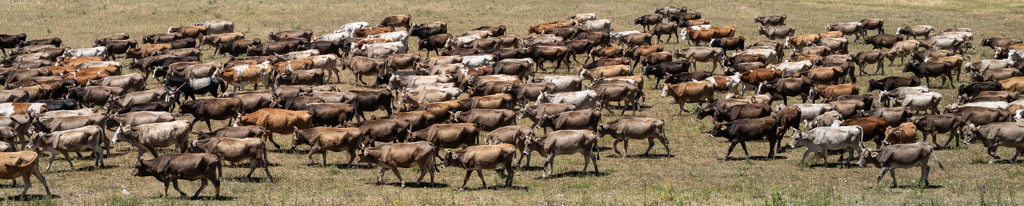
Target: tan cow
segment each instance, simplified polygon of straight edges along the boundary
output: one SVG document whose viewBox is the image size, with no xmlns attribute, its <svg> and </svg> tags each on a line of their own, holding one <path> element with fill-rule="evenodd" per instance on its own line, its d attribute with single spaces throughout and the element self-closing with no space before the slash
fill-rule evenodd
<svg viewBox="0 0 1024 206">
<path fill-rule="evenodd" d="M 314 154 L 321 153 L 323 165 L 327 165 L 326 161 L 327 151 L 339 152 L 343 150 L 347 151 L 350 155 L 349 164 L 355 164 L 356 153 L 363 141 L 363 135 L 359 128 L 350 127 L 346 128 L 318 127 L 296 130 L 293 137 L 293 150 L 295 145 L 307 144 L 311 146 L 308 156 L 312 164 L 316 164 L 312 157 Z"/>
<path fill-rule="evenodd" d="M 680 109 L 679 114 L 690 111 L 685 109 L 685 103 L 696 101 L 699 107 L 702 103 L 709 103 L 714 100 L 714 85 L 708 81 L 697 81 L 695 82 L 683 82 L 674 84 L 666 83 L 663 87 L 661 96 L 664 97 L 672 96 L 674 99 L 676 104 L 678 104 Z"/>
<path fill-rule="evenodd" d="M 593 131 L 587 130 L 559 130 L 540 136 L 526 139 L 527 150 L 523 153 L 528 154 L 533 151 L 536 151 L 547 159 L 544 165 L 545 171 L 541 177 L 546 177 L 554 172 L 554 159 L 556 155 L 562 154 L 564 155 L 578 153 L 582 154 L 585 160 L 583 173 L 586 173 L 587 166 L 593 160 L 595 173 L 599 172 L 597 165 L 595 152 L 599 138 L 597 134 Z M 547 169 L 550 164 L 550 170 Z"/>
<path fill-rule="evenodd" d="M 417 166 L 420 172 L 420 176 L 416 182 L 421 182 L 422 178 L 429 172 L 431 176 L 431 184 L 434 184 L 434 158 L 437 150 L 434 145 L 429 142 L 423 141 L 417 142 L 388 144 L 377 147 L 364 148 L 356 157 L 356 162 L 361 163 L 372 163 L 381 166 L 380 174 L 377 181 L 378 184 L 382 182 L 384 173 L 388 169 L 392 170 L 399 179 L 403 188 L 405 184 L 397 168 L 408 168 L 413 166 Z"/>
<path fill-rule="evenodd" d="M 525 125 L 511 125 L 509 126 L 502 127 L 488 133 L 485 139 L 485 144 L 495 145 L 498 144 L 510 144 L 515 146 L 517 150 L 521 152 L 525 151 L 525 139 L 534 137 L 534 132 L 531 126 Z M 517 167 L 520 166 L 524 157 L 527 159 L 527 165 L 529 165 L 529 154 L 527 154 L 517 160 Z"/>
<path fill-rule="evenodd" d="M 647 156 L 654 146 L 654 140 L 657 139 L 662 143 L 666 150 L 667 155 L 672 156 L 667 144 L 668 144 L 664 130 L 665 121 L 657 118 L 651 118 L 639 117 L 637 118 L 622 118 L 606 123 L 600 124 L 598 128 L 598 132 L 603 135 L 611 135 L 615 140 L 613 144 L 613 150 L 621 156 L 628 153 L 628 141 L 631 139 L 647 139 L 649 143 L 647 150 L 642 155 Z M 624 153 L 619 153 L 617 146 L 619 142 L 624 142 Z"/>
<path fill-rule="evenodd" d="M 917 128 L 915 124 L 911 122 L 902 122 L 899 126 L 895 128 L 891 127 L 886 128 L 885 136 L 883 140 L 883 144 L 887 145 L 894 144 L 906 144 L 913 143 L 917 142 L 916 133 L 917 135 Z"/>
<path fill-rule="evenodd" d="M 156 148 L 163 147 L 176 146 L 182 153 L 186 152 L 188 145 L 188 138 L 192 125 L 190 120 L 176 120 L 178 121 L 145 124 L 134 126 L 120 126 L 115 132 L 112 142 L 116 143 L 119 138 L 122 138 L 139 149 L 138 159 L 141 159 L 144 152 L 148 150 L 154 157 L 158 157 Z"/>
<path fill-rule="evenodd" d="M 54 158 L 58 152 L 63 154 L 73 171 L 74 167 L 68 152 L 80 152 L 90 148 L 96 158 L 95 163 L 96 167 L 103 167 L 103 148 L 99 145 L 105 138 L 102 136 L 105 131 L 100 126 L 92 125 L 87 126 L 75 129 L 60 131 L 52 133 L 35 133 L 32 137 L 26 148 L 32 149 L 35 146 L 50 152 L 50 156 L 48 165 L 46 169 L 48 171 L 52 165 Z"/>
<path fill-rule="evenodd" d="M 446 154 L 441 167 L 454 166 L 461 166 L 467 170 L 462 186 L 459 188 L 464 188 L 474 170 L 479 176 L 484 187 L 487 188 L 486 183 L 483 177 L 483 170 L 488 169 L 495 169 L 502 168 L 505 172 L 505 187 L 511 186 L 514 176 L 514 172 L 511 164 L 514 159 L 516 151 L 516 147 L 510 144 L 503 143 L 498 145 L 483 145 L 473 146 L 454 152 L 446 150 Z"/>
<path fill-rule="evenodd" d="M 297 111 L 272 108 L 264 108 L 240 117 L 238 121 L 240 125 L 252 125 L 261 126 L 269 131 L 266 135 L 265 139 L 270 141 L 276 148 L 281 148 L 280 147 L 273 138 L 273 133 L 284 134 L 292 133 L 297 129 L 303 129 L 310 128 L 312 123 L 312 116 L 309 111 Z"/>
<path fill-rule="evenodd" d="M 22 151 L 18 152 L 0 152 L 0 179 L 13 179 L 21 177 L 24 182 L 24 188 L 19 197 L 24 200 L 26 192 L 31 186 L 30 176 L 35 176 L 44 186 L 47 195 L 51 195 L 47 182 L 38 167 L 38 154 L 33 151 Z"/>
</svg>

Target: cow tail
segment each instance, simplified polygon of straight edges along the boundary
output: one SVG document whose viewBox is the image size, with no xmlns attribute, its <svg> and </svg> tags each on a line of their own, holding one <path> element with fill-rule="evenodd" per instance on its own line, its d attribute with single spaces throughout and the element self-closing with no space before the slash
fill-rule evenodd
<svg viewBox="0 0 1024 206">
<path fill-rule="evenodd" d="M 932 153 L 931 151 L 931 154 L 936 163 L 939 165 L 940 169 L 944 170 L 944 167 L 940 161 L 935 154 L 934 150 Z M 925 144 L 927 144 L 926 142 Z"/>
</svg>

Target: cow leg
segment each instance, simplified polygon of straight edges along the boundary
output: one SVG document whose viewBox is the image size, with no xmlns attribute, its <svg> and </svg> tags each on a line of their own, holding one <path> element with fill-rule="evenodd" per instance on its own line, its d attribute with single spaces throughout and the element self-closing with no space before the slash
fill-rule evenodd
<svg viewBox="0 0 1024 206">
<path fill-rule="evenodd" d="M 886 173 L 890 170 L 892 170 L 888 167 L 883 167 L 876 181 L 876 185 L 880 183 L 880 182 L 884 177 Z"/>
<path fill-rule="evenodd" d="M 104 166 L 103 157 L 103 153 L 104 149 L 100 146 L 98 144 L 92 149 L 94 150 L 93 155 L 96 159 L 97 157 L 96 163 L 95 163 L 97 167 L 102 167 Z"/>
<path fill-rule="evenodd" d="M 811 152 L 809 148 L 808 150 L 805 150 L 805 153 L 804 153 L 802 158 L 800 162 L 803 164 L 804 163 L 805 163 L 806 158 L 810 153 Z"/>
<path fill-rule="evenodd" d="M 769 139 L 769 143 L 770 145 L 769 149 L 769 153 L 768 157 L 771 158 L 775 156 L 775 152 L 776 144 L 780 144 L 780 140 L 776 140 L 773 138 L 774 139 Z"/>
<path fill-rule="evenodd" d="M 586 174 L 587 169 L 590 163 L 592 158 L 590 158 L 592 153 L 584 152 L 581 153 L 581 154 L 585 160 L 584 167 L 582 171 L 583 174 Z M 552 164 L 552 168 L 553 170 L 553 166 Z"/>
<path fill-rule="evenodd" d="M 824 168 L 828 168 L 828 149 L 822 148 L 822 151 L 820 152 L 822 156 L 824 161 L 824 165 L 823 166 Z"/>
<path fill-rule="evenodd" d="M 739 142 L 732 142 L 732 143 L 729 148 L 727 152 L 727 154 L 724 159 L 722 159 L 723 161 L 728 160 L 729 157 L 731 153 L 737 144 L 739 144 Z"/>
<path fill-rule="evenodd" d="M 628 151 L 629 145 L 628 147 L 629 138 L 624 138 L 623 141 L 623 147 L 624 153 L 620 156 L 625 157 L 628 155 Z"/>
<path fill-rule="evenodd" d="M 554 158 L 557 154 L 556 152 L 552 152 L 548 155 L 547 160 L 544 166 L 545 170 L 544 175 L 541 176 L 544 177 L 553 173 L 553 162 Z M 548 170 L 548 169 L 550 165 L 550 170 Z"/>
<path fill-rule="evenodd" d="M 400 180 L 401 186 L 401 187 L 405 187 L 405 183 L 398 170 L 397 167 L 392 167 L 391 170 L 395 173 L 396 177 Z"/>
<path fill-rule="evenodd" d="M 200 186 L 191 198 L 194 199 L 198 198 L 199 195 L 204 188 L 208 185 L 208 181 L 207 178 L 202 178 L 201 180 L 201 184 Z"/>
<path fill-rule="evenodd" d="M 1016 163 L 1017 161 L 1018 156 L 1022 153 L 1022 148 L 1017 148 L 1014 155 L 1011 159 L 1011 163 Z"/>
<path fill-rule="evenodd" d="M 505 168 L 504 168 L 507 174 L 506 181 L 505 187 L 510 187 L 512 184 L 514 176 L 514 172 L 512 169 L 511 165 L 511 161 L 510 160 L 507 164 L 506 162 Z"/>
<path fill-rule="evenodd" d="M 594 172 L 595 174 L 599 173 L 597 162 L 598 156 L 595 152 L 587 152 L 589 153 L 585 155 L 585 159 L 588 155 L 591 160 L 592 164 L 594 168 Z M 596 145 L 595 146 L 596 148 Z"/>
<path fill-rule="evenodd" d="M 280 145 L 277 143 L 276 142 L 273 137 L 275 135 L 272 133 L 271 132 L 268 136 L 268 140 L 276 147 L 274 148 L 280 149 Z"/>
<path fill-rule="evenodd" d="M 648 142 L 649 144 L 647 150 L 642 154 L 645 156 L 649 155 L 649 153 L 654 146 L 654 139 L 652 138 L 648 138 Z"/>
<path fill-rule="evenodd" d="M 378 184 L 382 183 L 382 180 L 384 175 L 387 170 L 388 169 L 384 167 L 383 166 L 380 170 L 377 183 Z"/>
<path fill-rule="evenodd" d="M 24 186 L 24 188 L 19 197 L 20 199 L 24 199 L 24 197 L 31 185 L 30 177 L 27 175 L 22 175 L 22 178 L 25 183 Z"/>
<path fill-rule="evenodd" d="M 327 156 L 326 158 L 327 154 L 327 151 L 326 150 L 321 152 L 322 156 L 322 162 L 324 166 L 327 166 L 327 160 L 326 162 Z"/>
<path fill-rule="evenodd" d="M 484 188 L 488 187 L 486 185 L 485 179 L 484 179 L 482 170 L 478 170 L 480 171 L 477 171 L 478 176 L 481 180 L 483 187 Z"/>
<path fill-rule="evenodd" d="M 472 173 L 473 173 L 473 170 L 468 170 L 467 169 L 466 174 L 464 178 L 464 181 L 461 187 L 460 188 L 460 189 L 464 189 L 466 184 L 467 183 L 469 178 L 470 178 Z"/>
<path fill-rule="evenodd" d="M 617 155 L 622 156 L 622 153 L 620 153 L 617 147 L 618 147 L 618 143 L 622 141 L 623 140 L 615 139 L 613 142 L 613 150 Z"/>
<path fill-rule="evenodd" d="M 750 157 L 749 153 L 745 144 L 745 142 L 740 142 L 740 144 L 742 148 L 743 149 L 746 156 L 749 157 Z"/>
<path fill-rule="evenodd" d="M 210 120 L 208 119 L 206 120 L 205 121 L 205 122 L 207 125 L 209 132 L 213 132 Z M 228 125 L 231 125 L 231 123 L 230 121 Z M 194 124 L 194 121 L 193 122 Z"/>
<path fill-rule="evenodd" d="M 926 163 L 922 163 L 921 168 L 921 176 L 919 182 L 924 184 L 925 188 L 926 187 L 929 185 L 928 178 L 928 174 L 930 170 L 930 168 Z"/>
<path fill-rule="evenodd" d="M 56 153 L 51 151 L 51 154 L 49 158 L 49 162 L 47 167 L 45 171 L 49 171 L 52 165 L 52 163 L 56 155 L 54 154 Z"/>
<path fill-rule="evenodd" d="M 891 187 L 896 188 L 897 186 L 897 181 L 895 175 L 895 171 L 894 169 L 896 168 L 893 168 L 889 169 L 889 172 L 891 177 L 893 181 L 893 186 Z"/>
<path fill-rule="evenodd" d="M 173 188 L 177 191 L 178 191 L 181 197 L 185 197 L 188 195 L 182 191 L 179 187 L 177 179 L 172 181 L 173 185 Z"/>
</svg>

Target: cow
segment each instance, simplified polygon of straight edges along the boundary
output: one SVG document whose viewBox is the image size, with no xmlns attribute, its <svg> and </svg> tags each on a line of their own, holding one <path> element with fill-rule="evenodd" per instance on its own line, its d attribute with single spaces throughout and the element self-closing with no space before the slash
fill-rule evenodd
<svg viewBox="0 0 1024 206">
<path fill-rule="evenodd" d="M 758 83 L 758 88 L 757 94 L 761 94 L 765 91 L 773 96 L 781 96 L 784 102 L 784 105 L 788 105 L 788 97 L 793 96 L 801 96 L 802 102 L 805 103 L 808 99 L 809 93 L 804 91 L 812 91 L 813 81 L 807 78 L 784 78 L 776 80 Z"/>
<path fill-rule="evenodd" d="M 472 123 L 476 124 L 480 130 L 489 131 L 505 126 L 515 124 L 515 118 L 516 116 L 514 111 L 505 109 L 473 109 L 466 112 L 459 111 L 455 112 L 451 115 L 452 121 L 457 123 L 461 122 Z"/>
<path fill-rule="evenodd" d="M 910 111 L 910 109 L 902 107 L 888 107 L 884 108 L 879 108 L 875 110 L 871 111 L 866 111 L 859 114 L 859 116 L 866 117 L 878 117 L 883 118 L 887 122 L 887 126 L 894 127 L 899 125 L 900 123 L 908 121 L 914 116 Z"/>
<path fill-rule="evenodd" d="M 876 148 L 880 148 L 883 144 L 882 143 L 887 123 L 886 120 L 880 117 L 864 117 L 843 121 L 840 126 L 857 126 L 861 128 L 863 132 L 863 136 L 862 141 L 869 141 L 873 140 L 876 144 Z"/>
<path fill-rule="evenodd" d="M 0 48 L 3 52 L 4 56 L 7 56 L 6 49 L 13 48 L 17 48 L 24 42 L 25 42 L 27 37 L 25 33 L 19 33 L 17 34 L 0 34 Z M 25 194 L 23 192 L 22 196 Z M 27 192 L 27 187 L 26 190 Z"/>
<path fill-rule="evenodd" d="M 188 145 L 188 137 L 192 124 L 190 120 L 176 120 L 178 121 L 145 124 L 139 125 L 125 125 L 119 126 L 114 135 L 111 142 L 116 143 L 119 138 L 123 138 L 126 141 L 139 148 L 138 159 L 141 159 L 144 152 L 148 150 L 155 158 L 158 157 L 156 148 L 161 147 L 167 147 L 173 145 L 177 147 L 182 153 L 186 152 Z"/>
<path fill-rule="evenodd" d="M 48 109 L 45 103 L 0 103 L 0 116 L 23 115 L 35 115 L 45 113 Z"/>
<path fill-rule="evenodd" d="M 916 112 L 930 110 L 934 114 L 939 114 L 938 105 L 942 98 L 942 94 L 935 92 L 917 93 L 911 92 L 913 93 L 907 93 L 889 101 L 895 102 L 894 106 L 902 106 L 915 111 Z"/>
<path fill-rule="evenodd" d="M 840 114 L 840 112 L 834 110 L 832 111 L 828 111 L 820 115 L 819 115 L 809 122 L 805 120 L 804 122 L 803 129 L 804 131 L 808 131 L 818 127 L 826 127 L 832 125 L 834 121 L 841 121 L 844 115 Z"/>
<path fill-rule="evenodd" d="M 912 62 L 905 64 L 903 72 L 911 72 L 915 74 L 915 76 L 921 77 L 922 75 L 925 79 L 926 85 L 930 85 L 930 77 L 942 77 L 942 83 L 940 87 L 944 86 L 947 80 L 951 81 L 950 86 L 952 88 L 952 71 L 955 65 L 950 62 L 946 61 L 930 61 L 926 62 Z"/>
<path fill-rule="evenodd" d="M 722 48 L 702 47 L 690 47 L 682 50 L 676 50 L 674 55 L 678 58 L 683 58 L 690 61 L 693 65 L 692 64 L 692 68 L 696 68 L 696 62 L 711 62 L 713 69 L 712 67 L 711 73 L 717 70 L 718 66 L 722 64 L 725 52 Z"/>
<path fill-rule="evenodd" d="M 679 114 L 685 112 L 689 112 L 684 108 L 685 104 L 692 101 L 697 101 L 698 107 L 703 103 L 709 103 L 713 101 L 714 89 L 714 85 L 709 81 L 697 81 L 693 82 L 683 82 L 675 84 L 671 84 L 667 83 L 663 86 L 662 97 L 672 96 L 675 100 L 675 104 L 679 104 L 680 109 Z"/>
<path fill-rule="evenodd" d="M 479 144 L 479 131 L 477 126 L 472 123 L 454 123 L 452 124 L 435 124 L 421 130 L 411 133 L 409 137 L 406 141 L 410 142 L 419 141 L 426 141 L 431 143 L 439 149 L 442 148 L 461 148 L 465 149 L 468 147 Z"/>
<path fill-rule="evenodd" d="M 345 150 L 350 156 L 348 163 L 355 164 L 356 152 L 363 142 L 362 135 L 359 128 L 351 128 L 314 127 L 314 128 L 295 130 L 292 144 L 293 148 L 298 145 L 307 144 L 312 146 L 307 156 L 312 164 L 316 164 L 312 157 L 314 154 L 321 153 L 323 164 L 326 165 L 327 159 L 326 160 L 327 151 L 333 151 L 338 152 Z"/>
<path fill-rule="evenodd" d="M 303 129 L 311 127 L 312 115 L 307 111 L 297 111 L 272 108 L 266 108 L 244 115 L 239 114 L 239 119 L 236 123 L 236 125 L 250 125 L 261 126 L 269 131 L 266 138 L 277 148 L 281 148 L 280 147 L 273 138 L 273 133 L 285 134 L 292 133 L 297 129 Z"/>
<path fill-rule="evenodd" d="M 100 144 L 105 138 L 103 127 L 92 125 L 88 126 L 50 133 L 35 133 L 25 148 L 32 149 L 36 146 L 43 150 L 50 151 L 49 163 L 45 171 L 49 171 L 53 161 L 58 152 L 64 155 L 65 159 L 69 162 L 70 167 L 74 169 L 69 152 L 80 152 L 90 148 L 96 158 L 95 167 L 104 167 L 103 156 L 103 148 Z"/>
<path fill-rule="evenodd" d="M 897 183 L 895 177 L 895 169 L 900 168 L 921 167 L 922 171 L 922 175 L 919 182 L 923 182 L 925 186 L 929 185 L 928 177 L 930 170 L 930 166 L 928 166 L 929 156 L 935 159 L 939 165 L 940 169 L 944 169 L 941 163 L 935 155 L 933 150 L 933 146 L 924 142 L 909 144 L 903 144 L 891 145 L 876 151 L 871 151 L 866 149 L 862 149 L 858 163 L 862 167 L 865 163 L 869 163 L 883 169 L 877 179 L 876 184 L 880 183 L 886 172 L 889 172 L 893 180 L 893 188 L 897 187 Z"/>
<path fill-rule="evenodd" d="M 407 30 L 411 28 L 410 21 L 411 23 L 411 15 L 407 14 L 402 14 L 400 15 L 396 15 L 388 16 L 383 20 L 381 22 L 377 27 L 386 27 L 384 26 L 390 27 L 394 30 L 394 27 L 403 27 L 407 29 Z"/>
<path fill-rule="evenodd" d="M 776 144 L 782 139 L 777 130 L 778 120 L 773 116 L 756 118 L 742 119 L 724 123 L 716 123 L 709 133 L 709 137 L 724 137 L 731 142 L 728 152 L 723 160 L 727 160 L 732 151 L 737 144 L 741 145 L 746 155 L 749 156 L 745 143 L 746 141 L 767 139 L 770 144 L 769 158 L 774 157 Z"/>
<path fill-rule="evenodd" d="M 503 144 L 511 144 L 520 152 L 524 152 L 526 146 L 525 141 L 527 138 L 531 138 L 535 136 L 535 134 L 532 127 L 527 125 L 511 125 L 499 128 L 489 132 L 485 138 L 484 143 L 490 145 Z M 521 166 L 522 159 L 527 158 L 527 165 L 529 165 L 529 154 L 525 154 L 517 160 L 517 166 Z"/>
<path fill-rule="evenodd" d="M 1024 135 L 1024 123 L 1014 122 L 995 122 L 979 126 L 974 124 L 968 124 L 964 129 L 966 133 L 964 140 L 964 144 L 969 144 L 974 140 L 981 140 L 986 148 L 988 155 L 992 157 L 988 163 L 991 164 L 1000 157 L 996 155 L 997 150 L 999 146 L 1014 148 L 1017 150 L 1009 163 L 1015 163 L 1022 150 L 1024 150 L 1024 139 L 1020 138 Z"/>
<path fill-rule="evenodd" d="M 910 26 L 906 26 L 900 27 L 898 28 L 896 33 L 899 34 L 909 36 L 914 38 L 915 40 L 919 36 L 925 37 L 929 37 L 930 33 L 934 31 L 934 27 L 930 25 L 914 25 Z"/>
<path fill-rule="evenodd" d="M 794 36 L 795 30 L 794 28 L 790 26 L 781 25 L 779 26 L 759 27 L 757 36 L 765 35 L 770 40 L 782 39 L 786 39 L 790 37 Z"/>
<path fill-rule="evenodd" d="M 135 112 L 131 112 L 112 115 L 108 119 L 107 125 L 112 125 L 135 126 L 144 124 L 166 122 L 174 121 L 175 117 L 171 113 L 167 112 L 159 111 L 139 111 Z M 106 128 L 109 129 L 116 129 L 111 127 Z"/>
<path fill-rule="evenodd" d="M 812 101 L 816 99 L 827 99 L 825 100 L 836 98 L 840 96 L 847 95 L 854 95 L 859 94 L 859 88 L 856 84 L 852 84 L 829 85 L 827 86 L 814 88 L 809 91 L 810 93 L 808 99 Z"/>
<path fill-rule="evenodd" d="M 381 183 L 383 179 L 383 173 L 389 169 L 393 171 L 399 179 L 403 188 L 405 184 L 397 168 L 406 168 L 414 166 L 418 166 L 420 173 L 420 177 L 416 180 L 420 183 L 422 179 L 427 173 L 431 173 L 431 184 L 433 184 L 434 175 L 434 157 L 438 151 L 436 147 L 429 142 L 423 141 L 418 142 L 404 143 L 396 143 L 384 145 L 377 147 L 371 147 L 363 148 L 356 157 L 355 161 L 359 163 L 372 163 L 381 166 L 381 172 L 376 183 Z"/>
<path fill-rule="evenodd" d="M 949 133 L 949 138 L 944 145 L 948 145 L 953 139 L 961 135 L 959 128 L 962 124 L 962 119 L 956 114 L 944 114 L 940 115 L 929 115 L 912 121 L 916 128 L 921 132 L 923 137 L 922 142 L 926 142 L 929 134 L 931 134 L 934 145 L 939 145 L 937 142 L 937 133 Z M 956 145 L 960 145 L 958 141 Z"/>
<path fill-rule="evenodd" d="M 187 195 L 178 188 L 177 180 L 181 179 L 193 181 L 196 180 L 202 180 L 200 187 L 192 197 L 193 199 L 197 198 L 200 193 L 206 186 L 208 181 L 213 183 L 215 190 L 215 196 L 219 198 L 220 186 L 221 181 L 217 176 L 217 172 L 221 166 L 221 160 L 217 155 L 209 153 L 189 153 L 185 154 L 172 154 L 166 155 L 149 160 L 144 160 L 140 159 L 133 169 L 132 176 L 142 177 L 151 176 L 162 182 L 165 188 L 165 192 L 163 196 L 166 196 L 168 186 L 173 182 L 174 188 L 179 192 L 182 197 Z"/>
<path fill-rule="evenodd" d="M 650 30 L 650 26 L 657 24 L 661 22 L 662 22 L 663 16 L 660 14 L 648 14 L 637 18 L 634 20 L 634 24 L 638 25 L 642 25 L 644 27 L 644 31 L 646 31 Z"/>
<path fill-rule="evenodd" d="M 648 155 L 650 151 L 654 146 L 654 140 L 657 139 L 662 143 L 668 156 L 672 156 L 668 146 L 668 142 L 664 130 L 665 120 L 654 118 L 636 117 L 638 118 L 621 118 L 607 123 L 603 123 L 598 126 L 597 132 L 602 135 L 611 135 L 615 140 L 613 144 L 613 150 L 621 156 L 628 153 L 628 141 L 631 139 L 647 139 L 649 144 L 647 149 L 643 154 L 644 156 Z M 624 153 L 620 153 L 617 146 L 619 142 L 624 142 Z"/>
<path fill-rule="evenodd" d="M 868 87 L 869 92 L 876 90 L 886 91 L 890 91 L 900 87 L 911 87 L 920 85 L 920 80 L 917 76 L 905 77 L 901 77 L 891 76 L 880 79 L 874 80 L 869 80 Z"/>
<path fill-rule="evenodd" d="M 911 122 L 903 122 L 897 127 L 887 127 L 883 140 L 883 144 L 887 145 L 896 144 L 906 144 L 913 143 L 917 142 L 916 136 L 917 130 L 916 125 Z"/>
<path fill-rule="evenodd" d="M 486 187 L 486 183 L 483 178 L 482 169 L 493 169 L 502 168 L 505 172 L 505 187 L 511 186 L 514 176 L 514 172 L 512 168 L 512 163 L 516 153 L 516 146 L 509 144 L 500 144 L 498 145 L 483 145 L 471 146 L 455 152 L 445 150 L 445 155 L 442 162 L 442 167 L 453 166 L 460 166 L 466 169 L 467 173 L 461 188 L 465 189 L 465 186 L 473 172 L 476 171 L 480 177 L 483 186 Z"/>
<path fill-rule="evenodd" d="M 585 160 L 583 173 L 586 173 L 587 166 L 592 160 L 594 164 L 594 171 L 599 172 L 596 161 L 597 159 L 594 150 L 596 149 L 599 137 L 594 131 L 584 130 L 559 130 L 540 136 L 526 139 L 527 150 L 523 153 L 528 154 L 535 150 L 547 159 L 544 166 L 546 172 L 541 176 L 545 178 L 553 172 L 554 168 L 554 156 L 561 154 L 566 154 L 581 153 Z M 550 170 L 547 169 L 550 164 Z"/>
<path fill-rule="evenodd" d="M 207 99 L 194 100 L 182 103 L 180 106 L 180 113 L 184 113 L 191 114 L 194 118 L 193 124 L 199 121 L 205 121 L 209 131 L 213 131 L 210 120 L 223 120 L 230 119 L 228 125 L 231 125 L 237 115 L 242 113 L 242 104 L 241 100 L 233 98 L 213 98 Z"/>
<path fill-rule="evenodd" d="M 883 34 L 878 34 L 874 36 L 866 37 L 863 42 L 864 45 L 870 44 L 874 47 L 872 49 L 888 48 L 892 48 L 895 43 L 904 40 L 904 37 L 898 34 L 887 34 L 881 33 Z"/>
<path fill-rule="evenodd" d="M 35 176 L 43 185 L 47 195 L 51 195 L 47 182 L 38 167 L 38 153 L 31 151 L 21 151 L 19 152 L 0 152 L 0 166 L 0 176 L 4 179 L 11 179 L 16 181 L 16 178 L 21 177 L 24 182 L 24 190 L 20 193 L 19 198 L 24 198 L 27 191 L 31 186 L 30 176 Z"/>
<path fill-rule="evenodd" d="M 597 131 L 601 118 L 601 114 L 600 110 L 594 109 L 582 109 L 584 110 L 568 111 L 562 112 L 554 115 L 542 114 L 534 124 L 533 128 L 543 128 L 546 132 L 548 127 L 554 130 L 575 129 L 584 129 L 593 131 Z"/>
<path fill-rule="evenodd" d="M 753 21 L 753 23 L 758 23 L 762 25 L 760 26 L 772 26 L 785 25 L 785 21 L 787 17 L 786 15 L 782 14 L 770 14 L 772 15 L 760 16 L 756 16 Z"/>
<path fill-rule="evenodd" d="M 860 143 L 864 137 L 864 132 L 862 128 L 858 126 L 839 126 L 835 127 L 820 127 L 809 130 L 805 132 L 801 132 L 794 129 L 793 139 L 789 145 L 792 148 L 799 146 L 808 146 L 801 160 L 803 164 L 808 154 L 812 152 L 820 153 L 823 157 L 824 162 L 823 166 L 828 168 L 828 150 L 847 150 L 849 154 L 846 159 L 848 164 L 853 158 L 853 152 L 861 152 L 861 148 Z M 842 160 L 842 152 L 839 159 Z"/>
<path fill-rule="evenodd" d="M 240 126 L 236 127 L 227 127 L 221 128 L 212 132 L 199 132 L 197 135 L 197 139 L 203 139 L 215 137 L 221 137 L 244 138 L 262 138 L 266 134 L 266 130 L 262 127 L 258 126 Z"/>
</svg>

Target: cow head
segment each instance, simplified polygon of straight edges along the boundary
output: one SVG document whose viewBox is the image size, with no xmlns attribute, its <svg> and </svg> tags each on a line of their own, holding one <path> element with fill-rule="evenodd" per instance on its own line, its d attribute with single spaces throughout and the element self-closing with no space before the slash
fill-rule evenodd
<svg viewBox="0 0 1024 206">
<path fill-rule="evenodd" d="M 787 144 L 791 147 L 789 148 L 796 148 L 794 147 L 805 145 L 805 143 L 812 140 L 808 139 L 807 134 L 804 133 L 795 128 L 792 128 L 793 131 L 791 143 Z"/>
<path fill-rule="evenodd" d="M 712 105 L 708 104 L 710 105 L 703 106 L 705 107 L 698 108 L 696 118 L 698 121 L 702 120 L 704 117 L 714 115 L 716 110 L 714 109 Z"/>
<path fill-rule="evenodd" d="M 879 152 L 877 151 L 871 151 L 865 148 L 862 148 L 860 152 L 860 156 L 857 165 L 863 168 L 865 163 L 869 163 L 875 165 L 876 167 L 880 167 L 880 164 L 876 158 L 877 157 Z"/>
<path fill-rule="evenodd" d="M 971 123 L 966 126 L 963 127 L 964 138 L 963 141 L 964 144 L 969 144 L 976 138 L 985 138 L 979 136 L 982 135 L 979 131 L 980 127 L 972 123 Z"/>
<path fill-rule="evenodd" d="M 32 149 L 37 145 L 46 145 L 50 143 L 50 135 L 44 132 L 32 132 L 32 134 L 29 139 L 29 141 L 26 145 L 26 149 Z"/>
</svg>

